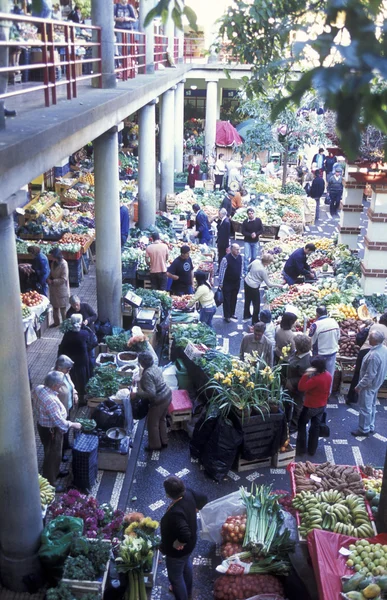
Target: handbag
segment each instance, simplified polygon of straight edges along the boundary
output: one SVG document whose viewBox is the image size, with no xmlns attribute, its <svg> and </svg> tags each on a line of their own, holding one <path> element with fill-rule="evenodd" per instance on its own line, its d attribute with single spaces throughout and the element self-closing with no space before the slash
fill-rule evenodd
<svg viewBox="0 0 387 600">
<path fill-rule="evenodd" d="M 117 405 L 114 401 L 110 400 L 105 400 L 98 405 L 95 409 L 92 414 L 92 419 L 96 420 L 97 428 L 102 429 L 106 431 L 111 428 L 120 427 L 124 427 L 125 421 L 124 409 L 122 405 Z"/>
<path fill-rule="evenodd" d="M 326 422 L 326 418 L 327 416 L 326 412 L 324 412 L 323 415 L 319 430 L 319 437 L 321 438 L 325 438 L 330 437 L 330 429 Z"/>
<path fill-rule="evenodd" d="M 331 201 L 330 195 L 327 193 L 324 200 L 324 204 L 326 205 L 330 205 Z"/>
<path fill-rule="evenodd" d="M 150 404 L 149 400 L 136 397 L 133 399 L 131 399 L 132 412 L 134 420 L 140 420 L 144 419 L 147 415 L 149 411 Z"/>
<path fill-rule="evenodd" d="M 222 304 L 223 304 L 224 299 L 222 289 L 218 287 L 214 295 L 214 300 L 217 307 L 218 307 Z"/>
</svg>

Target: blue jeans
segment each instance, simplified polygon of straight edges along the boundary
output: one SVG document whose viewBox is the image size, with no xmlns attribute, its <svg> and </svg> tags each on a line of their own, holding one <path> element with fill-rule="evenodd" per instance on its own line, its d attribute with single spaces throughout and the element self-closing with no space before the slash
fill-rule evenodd
<svg viewBox="0 0 387 600">
<path fill-rule="evenodd" d="M 316 203 L 315 220 L 316 223 L 319 219 L 320 203 L 320 198 L 314 198 L 314 199 Z"/>
<path fill-rule="evenodd" d="M 326 370 L 331 374 L 332 378 L 330 392 L 332 391 L 332 387 L 335 370 L 336 357 L 336 353 L 334 353 L 330 355 L 323 355 L 323 357 L 326 361 Z"/>
<path fill-rule="evenodd" d="M 373 432 L 375 429 L 375 423 L 376 403 L 378 390 L 368 389 L 362 389 L 358 395 L 359 419 L 359 430 L 365 433 Z"/>
<path fill-rule="evenodd" d="M 192 591 L 193 576 L 192 571 L 191 555 L 187 555 L 179 558 L 166 557 L 166 564 L 169 580 L 172 586 L 175 600 L 188 600 L 191 595 Z"/>
<path fill-rule="evenodd" d="M 295 281 L 296 280 L 290 277 L 290 276 L 285 273 L 285 271 L 282 271 L 282 275 L 285 280 L 285 282 L 289 285 L 294 285 Z"/>
<path fill-rule="evenodd" d="M 212 325 L 212 321 L 213 317 L 216 312 L 216 307 L 214 306 L 215 307 L 211 307 L 205 308 L 203 306 L 200 310 L 200 319 L 199 319 L 201 323 L 204 323 L 211 327 Z"/>
<path fill-rule="evenodd" d="M 244 249 L 244 274 L 246 274 L 250 263 L 251 262 L 257 258 L 258 254 L 258 249 L 259 243 L 257 242 L 251 243 L 245 242 Z"/>
</svg>

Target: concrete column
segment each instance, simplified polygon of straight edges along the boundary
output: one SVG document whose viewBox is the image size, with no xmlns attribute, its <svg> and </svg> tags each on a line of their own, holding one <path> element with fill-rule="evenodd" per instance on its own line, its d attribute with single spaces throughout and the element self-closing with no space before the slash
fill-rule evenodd
<svg viewBox="0 0 387 600">
<path fill-rule="evenodd" d="M 98 314 L 101 320 L 109 319 L 113 326 L 121 326 L 122 322 L 121 307 L 122 283 L 121 254 L 120 225 L 119 181 L 118 162 L 118 129 L 115 127 L 94 140 L 95 190 L 96 249 L 96 275 Z"/>
<path fill-rule="evenodd" d="M 220 120 L 220 113 L 222 102 L 222 95 L 223 89 L 220 83 L 218 83 L 217 98 L 217 108 L 216 119 L 219 120 Z"/>
<path fill-rule="evenodd" d="M 102 88 L 112 88 L 116 87 L 116 76 L 114 71 L 115 67 L 114 58 L 115 54 L 114 37 L 114 21 L 113 4 L 104 0 L 92 0 L 91 14 L 92 18 L 92 24 L 102 28 L 101 35 L 101 56 Z M 92 81 L 94 87 L 99 87 L 99 78 Z M 95 30 L 93 33 L 93 41 L 97 41 Z M 98 49 L 95 46 L 93 52 L 97 52 Z"/>
<path fill-rule="evenodd" d="M 13 219 L 11 215 L 0 218 L 0 250 L 2 258 L 0 273 L 0 335 L 3 342 L 0 360 L 0 549 L 0 580 L 5 587 L 13 590 L 23 592 L 27 591 L 22 579 L 30 575 L 39 575 L 40 565 L 36 554 L 40 544 L 40 535 L 43 528 L 38 479 L 38 470 L 27 362 L 20 304 L 20 289 Z"/>
<path fill-rule="evenodd" d="M 175 123 L 174 115 L 175 103 L 175 86 L 165 92 L 162 96 L 160 120 L 161 121 L 160 134 L 160 152 L 161 174 L 160 197 L 160 209 L 165 210 L 166 195 L 174 193 L 174 149 L 175 133 L 174 129 Z"/>
<path fill-rule="evenodd" d="M 206 106 L 205 121 L 205 156 L 207 157 L 215 153 L 215 152 L 217 109 L 217 93 L 218 81 L 213 79 L 214 80 L 207 80 Z"/>
<path fill-rule="evenodd" d="M 144 229 L 155 223 L 156 211 L 156 166 L 155 125 L 155 101 L 147 105 L 140 109 L 139 114 L 139 179 L 138 183 L 139 209 L 139 228 Z"/>
<path fill-rule="evenodd" d="M 373 185 L 373 193 L 371 199 L 371 204 L 368 210 L 368 219 L 367 232 L 364 239 L 365 247 L 364 258 L 361 262 L 361 268 L 362 272 L 361 283 L 365 295 L 380 294 L 384 295 L 387 275 L 386 261 L 387 245 L 387 184 L 383 183 L 378 183 Z"/>
<path fill-rule="evenodd" d="M 177 84 L 175 94 L 175 119 L 174 142 L 174 169 L 177 173 L 183 171 L 184 137 L 184 87 L 185 79 Z"/>
<path fill-rule="evenodd" d="M 139 12 L 140 30 L 146 34 L 146 47 L 145 51 L 146 57 L 145 56 L 146 66 L 146 73 L 149 74 L 154 73 L 155 68 L 154 61 L 154 20 L 145 28 L 144 23 L 146 16 L 150 10 L 154 8 L 155 4 L 155 0 L 140 0 Z"/>
</svg>

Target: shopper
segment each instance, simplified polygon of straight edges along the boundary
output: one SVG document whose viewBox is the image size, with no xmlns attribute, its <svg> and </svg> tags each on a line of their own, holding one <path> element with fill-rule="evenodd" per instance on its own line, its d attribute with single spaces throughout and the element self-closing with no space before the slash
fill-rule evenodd
<svg viewBox="0 0 387 600">
<path fill-rule="evenodd" d="M 52 371 L 46 377 L 43 385 L 39 385 L 33 390 L 32 398 L 37 420 L 37 428 L 44 450 L 44 458 L 42 471 L 42 475 L 48 480 L 51 485 L 55 486 L 57 494 L 65 491 L 63 486 L 59 485 L 55 485 L 58 475 L 60 475 L 60 467 L 62 455 L 63 436 L 71 427 L 77 430 L 81 430 L 81 424 L 68 421 L 66 417 L 66 409 L 59 400 L 58 393 L 63 383 L 64 377 L 63 373 L 56 371 Z"/>
<path fill-rule="evenodd" d="M 130 226 L 130 220 L 128 207 L 124 204 L 121 204 L 120 209 L 120 226 L 121 244 L 121 248 L 124 246 L 128 238 Z"/>
<path fill-rule="evenodd" d="M 360 371 L 359 381 L 354 391 L 358 394 L 359 420 L 358 430 L 350 432 L 353 435 L 367 437 L 375 432 L 375 424 L 376 404 L 378 391 L 385 380 L 387 372 L 387 348 L 384 344 L 385 339 L 383 333 L 379 331 L 375 331 L 370 334 L 369 338 L 370 350 L 363 360 Z"/>
<path fill-rule="evenodd" d="M 337 216 L 338 209 L 342 198 L 343 192 L 343 180 L 342 176 L 343 172 L 341 167 L 336 167 L 332 176 L 329 178 L 327 186 L 327 193 L 329 194 L 330 202 L 330 214 L 332 217 Z"/>
<path fill-rule="evenodd" d="M 198 204 L 193 204 L 192 208 L 196 216 L 195 221 L 195 229 L 196 227 L 195 237 L 197 237 L 200 244 L 208 244 L 211 240 L 212 236 L 211 231 L 211 227 L 207 216 Z"/>
<path fill-rule="evenodd" d="M 182 479 L 175 476 L 169 476 L 164 481 L 164 488 L 167 496 L 171 502 L 160 522 L 161 542 L 161 552 L 166 555 L 166 564 L 169 582 L 176 600 L 187 600 L 191 599 L 193 581 L 191 555 L 197 542 L 197 512 L 203 508 L 207 502 L 207 497 L 186 487 Z"/>
<path fill-rule="evenodd" d="M 266 326 L 264 322 L 259 322 L 254 325 L 253 332 L 244 336 L 240 347 L 240 359 L 244 362 L 246 354 L 252 355 L 254 351 L 263 360 L 266 365 L 273 366 L 273 350 L 272 345 L 265 335 Z"/>
<path fill-rule="evenodd" d="M 141 378 L 136 392 L 132 392 L 131 399 L 136 397 L 149 400 L 149 409 L 147 421 L 148 437 L 148 445 L 145 449 L 151 451 L 167 447 L 168 443 L 166 420 L 169 405 L 172 399 L 172 394 L 171 390 L 164 380 L 162 370 L 155 365 L 153 357 L 150 353 L 145 351 L 138 354 L 138 361 L 143 370 Z"/>
<path fill-rule="evenodd" d="M 364 357 L 367 355 L 371 348 L 369 341 L 369 337 L 372 332 L 378 331 L 384 335 L 384 345 L 387 345 L 387 314 L 385 313 L 379 317 L 379 323 L 375 323 L 368 329 L 368 333 L 365 342 L 361 345 L 360 350 L 357 356 L 355 367 L 347 396 L 346 403 L 349 404 L 356 403 L 358 399 L 355 389 L 359 381 L 360 370 Z M 355 343 L 358 343 L 357 338 Z"/>
<path fill-rule="evenodd" d="M 219 286 L 223 291 L 223 309 L 224 319 L 228 324 L 232 319 L 237 319 L 235 313 L 242 272 L 242 259 L 240 255 L 240 248 L 238 244 L 235 243 L 231 245 L 231 251 L 222 260 L 219 270 Z"/>
<path fill-rule="evenodd" d="M 94 333 L 95 329 L 95 323 L 98 317 L 96 312 L 91 306 L 91 305 L 85 302 L 81 302 L 79 296 L 75 295 L 71 295 L 69 300 L 70 304 L 70 308 L 66 311 L 66 318 L 70 318 L 74 314 L 81 314 L 83 319 L 82 325 L 85 327 L 89 327 Z"/>
<path fill-rule="evenodd" d="M 59 347 L 58 355 L 64 354 L 70 358 L 74 363 L 72 370 L 72 378 L 79 395 L 79 404 L 84 405 L 85 388 L 88 381 L 93 373 L 93 368 L 89 353 L 89 348 L 91 343 L 90 334 L 87 330 L 82 329 L 83 316 L 80 314 L 73 314 L 70 319 L 71 323 L 71 329 L 65 332 Z"/>
<path fill-rule="evenodd" d="M 59 355 L 55 364 L 55 370 L 64 374 L 63 382 L 58 392 L 59 399 L 65 408 L 66 410 L 66 416 L 67 420 L 71 419 L 73 409 L 78 403 L 78 394 L 70 375 L 70 372 L 75 363 L 66 355 Z M 68 459 L 65 455 L 65 451 L 72 448 L 69 439 L 69 430 L 64 435 L 63 439 L 62 456 L 62 461 L 67 463 Z"/>
<path fill-rule="evenodd" d="M 133 7 L 129 4 L 128 0 L 120 0 L 120 2 L 114 5 L 114 19 L 116 28 L 120 29 L 129 30 L 134 29 L 134 25 L 136 21 L 136 16 Z"/>
<path fill-rule="evenodd" d="M 285 264 L 282 273 L 286 283 L 289 285 L 294 285 L 297 281 L 298 278 L 302 276 L 308 279 L 315 278 L 315 273 L 311 269 L 307 262 L 307 257 L 317 249 L 313 243 L 307 243 L 304 248 L 300 248 L 296 250 L 290 255 Z"/>
<path fill-rule="evenodd" d="M 176 258 L 168 268 L 167 275 L 172 281 L 171 290 L 170 288 L 171 294 L 179 296 L 185 295 L 193 293 L 193 264 L 190 255 L 190 247 L 184 244 L 180 249 L 180 256 Z"/>
<path fill-rule="evenodd" d="M 71 22 L 77 23 L 79 24 L 83 22 L 82 17 L 82 15 L 80 7 L 76 5 L 73 10 L 72 10 L 68 16 L 68 20 L 73 21 Z"/>
<path fill-rule="evenodd" d="M 219 189 L 222 189 L 223 185 L 223 180 L 226 168 L 225 169 L 225 164 L 223 159 L 224 155 L 223 153 L 220 153 L 217 160 L 215 164 L 214 174 L 215 180 L 215 187 L 219 186 Z"/>
<path fill-rule="evenodd" d="M 265 336 L 270 342 L 274 352 L 275 344 L 275 326 L 272 320 L 271 310 L 267 309 L 263 309 L 265 310 L 260 311 L 259 317 L 259 321 L 265 323 L 266 327 L 265 332 Z"/>
<path fill-rule="evenodd" d="M 230 218 L 230 217 L 232 213 L 232 197 L 234 196 L 234 192 L 230 190 L 230 191 L 225 192 L 222 202 L 220 206 L 220 210 L 225 209 L 228 217 Z"/>
<path fill-rule="evenodd" d="M 325 165 L 325 161 L 326 157 L 324 153 L 324 148 L 319 148 L 318 154 L 314 154 L 312 161 L 312 170 L 323 170 Z"/>
<path fill-rule="evenodd" d="M 27 251 L 34 256 L 31 265 L 35 273 L 38 285 L 38 291 L 48 297 L 48 287 L 47 280 L 50 274 L 50 269 L 49 262 L 47 257 L 41 250 L 38 245 L 28 246 Z"/>
<path fill-rule="evenodd" d="M 283 315 L 279 326 L 277 326 L 275 334 L 275 358 L 277 362 L 282 358 L 288 358 L 295 350 L 295 346 L 294 339 L 295 333 L 292 329 L 297 320 L 297 316 L 290 312 L 285 312 Z M 289 350 L 285 351 L 283 349 L 290 346 Z"/>
<path fill-rule="evenodd" d="M 167 264 L 169 253 L 167 244 L 160 240 L 160 233 L 155 231 L 151 235 L 151 244 L 148 245 L 145 252 L 145 259 L 150 271 L 151 286 L 152 290 L 160 290 L 165 291 L 167 288 Z"/>
<path fill-rule="evenodd" d="M 336 158 L 330 150 L 325 160 L 324 168 L 326 175 L 326 179 L 328 180 L 332 172 L 333 168 L 333 166 L 336 162 Z"/>
<path fill-rule="evenodd" d="M 200 166 L 197 164 L 196 159 L 192 154 L 188 158 L 189 162 L 188 169 L 187 185 L 191 188 L 195 188 L 195 181 L 199 179 L 200 170 Z"/>
<path fill-rule="evenodd" d="M 227 216 L 227 212 L 225 208 L 221 208 L 219 211 L 219 217 L 217 225 L 217 239 L 218 261 L 218 271 L 222 260 L 226 254 L 227 249 L 230 245 L 230 241 L 231 225 L 229 218 Z"/>
<path fill-rule="evenodd" d="M 256 259 L 258 255 L 259 237 L 263 232 L 263 227 L 261 219 L 255 216 L 254 208 L 250 207 L 247 210 L 247 214 L 248 218 L 242 223 L 242 233 L 244 236 L 244 275 L 246 275 L 250 262 Z"/>
<path fill-rule="evenodd" d="M 197 284 L 197 289 L 192 299 L 187 303 L 187 307 L 191 307 L 198 301 L 200 305 L 200 322 L 212 327 L 212 321 L 213 317 L 216 312 L 216 305 L 214 299 L 214 293 L 211 286 L 208 281 L 208 274 L 202 271 L 198 271 L 195 273 L 195 277 Z"/>
<path fill-rule="evenodd" d="M 311 359 L 311 365 L 302 376 L 299 382 L 298 387 L 299 391 L 305 393 L 303 407 L 300 414 L 298 422 L 298 429 L 296 447 L 296 454 L 299 455 L 305 454 L 307 448 L 309 456 L 313 456 L 316 452 L 318 444 L 320 424 L 321 424 L 330 393 L 332 381 L 332 377 L 325 367 L 325 359 L 317 356 Z M 310 420 L 311 423 L 308 438 L 306 432 L 306 427 Z"/>
<path fill-rule="evenodd" d="M 324 306 L 319 306 L 316 310 L 316 320 L 310 327 L 309 335 L 312 341 L 312 347 L 313 355 L 317 355 L 324 358 L 326 362 L 326 369 L 331 375 L 333 380 L 335 370 L 336 356 L 339 346 L 340 332 L 340 328 L 336 320 L 328 316 L 327 308 Z"/>
<path fill-rule="evenodd" d="M 53 308 L 53 312 L 54 326 L 59 326 L 60 322 L 60 314 L 63 321 L 66 317 L 66 307 L 69 301 L 70 292 L 69 281 L 69 269 L 67 261 L 63 257 L 61 252 L 57 246 L 49 252 L 49 256 L 53 258 L 53 261 L 51 265 L 50 274 L 47 280 L 50 292 L 50 302 Z"/>
<path fill-rule="evenodd" d="M 319 170 L 316 170 L 314 174 L 314 178 L 309 191 L 308 196 L 314 199 L 316 203 L 315 218 L 315 224 L 319 221 L 320 199 L 323 194 L 325 189 L 325 184 Z"/>
<path fill-rule="evenodd" d="M 243 320 L 250 320 L 251 316 L 250 308 L 253 304 L 252 324 L 254 325 L 259 319 L 260 305 L 260 287 L 263 281 L 269 288 L 276 287 L 283 289 L 282 284 L 271 283 L 266 269 L 273 261 L 273 256 L 269 254 L 263 254 L 261 258 L 253 260 L 248 267 L 244 282 L 244 286 L 245 294 Z"/>
<path fill-rule="evenodd" d="M 288 360 L 286 384 L 284 384 L 293 402 L 288 404 L 287 411 L 287 417 L 290 432 L 293 433 L 297 431 L 298 421 L 302 410 L 304 395 L 297 387 L 302 376 L 311 365 L 311 340 L 308 335 L 300 334 L 296 334 L 294 338 L 295 352 Z"/>
</svg>

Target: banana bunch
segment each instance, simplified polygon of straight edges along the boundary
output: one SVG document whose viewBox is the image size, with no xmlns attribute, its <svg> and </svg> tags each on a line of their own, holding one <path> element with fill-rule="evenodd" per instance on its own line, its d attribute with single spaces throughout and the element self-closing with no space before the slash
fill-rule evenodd
<svg viewBox="0 0 387 600">
<path fill-rule="evenodd" d="M 358 537 L 369 537 L 375 535 L 369 519 L 363 498 L 350 493 L 346 498 L 341 492 L 335 490 L 328 490 L 317 494 L 307 491 L 303 491 L 295 496 L 292 506 L 300 512 L 301 524 L 299 529 L 301 537 L 305 537 L 312 529 L 321 529 Z"/>
<path fill-rule="evenodd" d="M 54 500 L 55 496 L 55 488 L 50 484 L 49 484 L 48 480 L 43 477 L 39 473 L 38 477 L 40 492 L 41 505 L 44 506 L 48 505 Z"/>
</svg>

